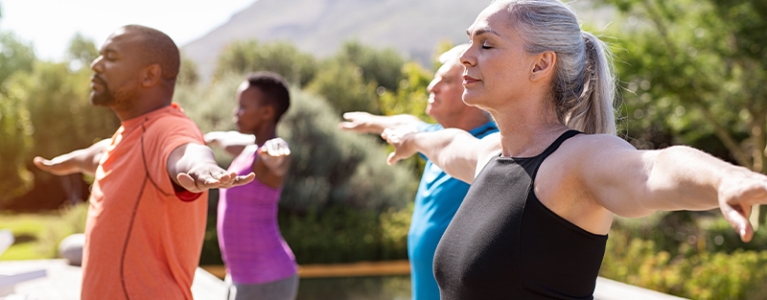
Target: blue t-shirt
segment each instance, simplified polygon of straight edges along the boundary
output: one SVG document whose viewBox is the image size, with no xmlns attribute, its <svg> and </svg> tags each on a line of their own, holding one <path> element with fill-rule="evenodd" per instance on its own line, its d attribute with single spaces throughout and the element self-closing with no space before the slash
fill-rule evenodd
<svg viewBox="0 0 767 300">
<path fill-rule="evenodd" d="M 408 252 L 411 268 L 411 276 L 413 300 L 423 300 L 440 299 L 439 288 L 433 273 L 433 259 L 438 244 L 441 238 L 467 193 L 470 185 L 450 176 L 431 162 L 427 160 L 417 193 L 408 238 Z M 480 138 L 498 131 L 496 124 L 492 121 L 470 131 L 473 136 Z M 438 131 L 444 129 L 441 125 L 423 123 L 417 127 L 422 132 Z"/>
</svg>

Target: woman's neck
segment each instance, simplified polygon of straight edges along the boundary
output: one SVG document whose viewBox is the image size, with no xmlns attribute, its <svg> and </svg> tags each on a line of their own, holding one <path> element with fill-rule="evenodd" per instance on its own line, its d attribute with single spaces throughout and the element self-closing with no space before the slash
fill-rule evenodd
<svg viewBox="0 0 767 300">
<path fill-rule="evenodd" d="M 564 132 L 568 130 L 568 127 L 559 122 L 554 109 L 543 100 L 531 100 L 529 101 L 508 101 L 509 105 L 500 108 L 491 112 L 495 119 L 501 134 L 502 155 L 508 157 L 529 157 L 537 155 L 544 151 L 554 140 Z"/>
<path fill-rule="evenodd" d="M 273 139 L 277 137 L 276 132 L 276 124 L 272 124 L 270 123 L 271 124 L 266 124 L 260 128 L 254 133 L 256 137 L 256 143 L 259 147 L 263 145 L 266 141 Z"/>
</svg>

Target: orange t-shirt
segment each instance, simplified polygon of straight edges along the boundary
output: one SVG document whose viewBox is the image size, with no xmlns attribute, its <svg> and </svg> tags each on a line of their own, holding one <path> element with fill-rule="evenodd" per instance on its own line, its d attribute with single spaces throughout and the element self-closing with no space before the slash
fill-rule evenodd
<svg viewBox="0 0 767 300">
<path fill-rule="evenodd" d="M 207 191 L 194 201 L 182 201 L 175 194 L 174 187 L 166 168 L 168 157 L 175 148 L 188 143 L 204 144 L 202 133 L 190 119 L 175 104 L 123 122 L 113 137 L 111 143 L 104 151 L 98 167 L 91 195 L 86 227 L 82 269 L 83 273 L 82 299 L 192 299 L 191 288 L 204 237 L 207 206 Z"/>
</svg>

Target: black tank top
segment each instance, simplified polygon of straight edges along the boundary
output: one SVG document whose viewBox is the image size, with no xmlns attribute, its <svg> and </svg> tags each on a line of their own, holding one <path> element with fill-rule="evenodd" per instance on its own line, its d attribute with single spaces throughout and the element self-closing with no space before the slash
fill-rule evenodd
<svg viewBox="0 0 767 300">
<path fill-rule="evenodd" d="M 588 232 L 557 215 L 542 204 L 535 196 L 533 186 L 535 176 L 542 162 L 566 140 L 580 132 L 572 130 L 563 134 L 542 153 L 536 156 L 523 158 L 495 157 L 484 167 L 471 186 L 463 202 L 439 243 L 434 260 L 434 273 L 438 282 L 442 299 L 593 299 L 593 294 L 607 239 L 607 235 L 596 235 Z"/>
</svg>

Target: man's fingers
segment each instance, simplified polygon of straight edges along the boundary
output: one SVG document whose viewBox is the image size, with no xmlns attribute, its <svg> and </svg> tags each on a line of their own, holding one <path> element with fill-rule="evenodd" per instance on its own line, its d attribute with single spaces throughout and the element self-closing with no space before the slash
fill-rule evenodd
<svg viewBox="0 0 767 300">
<path fill-rule="evenodd" d="M 740 206 L 734 207 L 726 204 L 720 207 L 724 217 L 738 233 L 741 238 L 742 242 L 748 242 L 752 239 L 753 235 L 753 228 L 748 220 L 748 216 L 750 212 L 750 206 Z"/>
<path fill-rule="evenodd" d="M 246 184 L 252 182 L 255 178 L 256 177 L 255 173 L 251 172 L 251 173 L 245 176 L 236 176 L 234 181 L 232 184 L 232 186 L 238 186 Z"/>
<path fill-rule="evenodd" d="M 45 171 L 47 171 L 51 168 L 50 167 L 51 162 L 43 158 L 38 156 L 33 159 L 33 164 L 39 168 Z"/>
<path fill-rule="evenodd" d="M 199 193 L 201 190 L 197 188 L 196 184 L 195 183 L 195 179 L 188 175 L 189 174 L 182 173 L 177 176 L 177 180 L 180 186 L 185 189 L 191 192 L 195 193 Z"/>
</svg>

